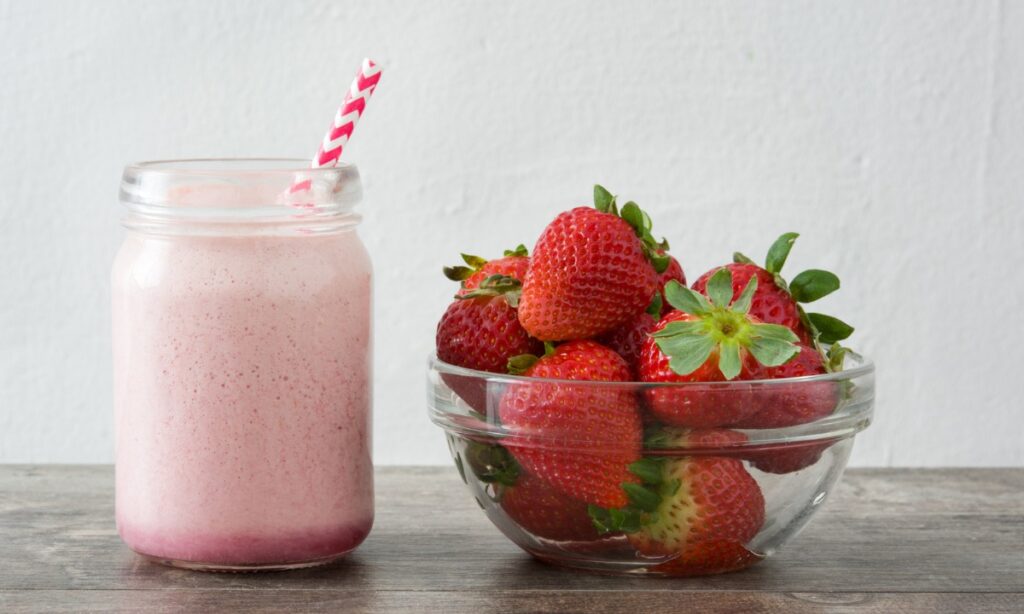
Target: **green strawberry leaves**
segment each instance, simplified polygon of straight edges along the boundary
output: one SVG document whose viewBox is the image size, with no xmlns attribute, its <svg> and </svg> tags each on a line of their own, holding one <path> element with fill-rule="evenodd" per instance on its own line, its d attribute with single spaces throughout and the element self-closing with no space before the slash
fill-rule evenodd
<svg viewBox="0 0 1024 614">
<path fill-rule="evenodd" d="M 588 507 L 588 512 L 594 526 L 600 534 L 615 532 L 633 533 L 640 530 L 642 526 L 642 512 L 636 508 L 628 507 L 621 509 L 607 509 L 591 504 Z"/>
<path fill-rule="evenodd" d="M 479 480 L 486 483 L 495 483 L 513 487 L 517 482 L 520 471 L 519 465 L 505 448 L 499 445 L 486 444 L 472 441 L 467 444 L 464 454 L 466 463 Z"/>
<path fill-rule="evenodd" d="M 790 293 L 797 302 L 806 303 L 815 301 L 839 289 L 840 285 L 839 278 L 831 272 L 815 269 L 811 269 L 798 274 L 789 284 Z"/>
<path fill-rule="evenodd" d="M 665 253 L 669 247 L 668 243 L 663 238 L 660 242 L 654 238 L 652 234 L 653 223 L 649 215 L 644 211 L 633 201 L 628 202 L 619 209 L 617 205 L 617 198 L 602 186 L 594 185 L 594 206 L 599 211 L 618 216 L 630 226 L 641 241 L 644 253 L 657 273 L 662 273 L 666 270 L 670 262 L 669 256 Z"/>
<path fill-rule="evenodd" d="M 838 343 L 833 343 L 829 348 L 827 352 L 827 367 L 830 372 L 838 372 L 843 370 L 845 358 L 849 350 Z"/>
<path fill-rule="evenodd" d="M 847 338 L 854 332 L 854 328 L 839 319 L 826 315 L 818 313 L 807 313 L 806 317 L 817 334 L 817 338 L 819 342 L 825 345 L 830 345 Z"/>
<path fill-rule="evenodd" d="M 811 269 L 801 272 L 788 283 L 781 275 L 781 271 L 799 234 L 790 232 L 782 234 L 771 246 L 766 256 L 764 268 L 773 275 L 776 285 L 783 290 L 789 293 L 798 304 L 801 320 L 818 344 L 826 346 L 847 338 L 853 333 L 854 328 L 836 318 L 822 314 L 809 314 L 804 312 L 800 304 L 813 302 L 831 294 L 840 288 L 840 280 L 836 275 L 828 271 L 817 269 Z M 756 264 L 753 260 L 738 251 L 733 254 L 733 262 L 745 264 Z M 739 307 L 744 307 L 738 299 Z"/>
<path fill-rule="evenodd" d="M 797 345 L 798 337 L 787 327 L 771 324 L 756 323 L 747 316 L 757 285 L 757 277 L 752 277 L 736 299 L 732 301 L 732 273 L 723 267 L 712 276 L 707 285 L 708 298 L 674 281 L 668 283 L 665 288 L 666 299 L 675 308 L 693 317 L 688 320 L 668 322 L 664 328 L 651 334 L 659 348 L 669 359 L 669 368 L 678 375 L 687 375 L 697 370 L 717 351 L 717 368 L 726 380 L 733 380 L 743 371 L 743 354 L 747 352 L 762 365 L 775 366 L 785 363 L 799 352 Z"/>
<path fill-rule="evenodd" d="M 464 281 L 481 269 L 488 261 L 481 257 L 463 253 L 461 256 L 463 260 L 468 266 L 443 267 L 443 272 L 446 277 L 453 281 Z"/>
<path fill-rule="evenodd" d="M 712 308 L 706 297 L 701 294 L 686 287 L 674 280 L 665 285 L 664 291 L 665 298 L 671 306 L 679 310 L 692 315 L 699 315 L 708 311 Z"/>
<path fill-rule="evenodd" d="M 732 304 L 732 310 L 745 314 L 748 313 L 752 303 L 753 297 L 757 287 L 757 282 L 756 278 L 752 278 L 753 283 L 748 283 L 747 285 L 741 293 Z"/>
<path fill-rule="evenodd" d="M 466 300 L 484 297 L 494 297 L 503 296 L 510 307 L 517 308 L 522 289 L 522 283 L 513 277 L 497 274 L 488 277 L 476 288 L 465 294 L 454 296 L 459 300 Z"/>
<path fill-rule="evenodd" d="M 629 471 L 641 479 L 642 484 L 627 482 L 621 485 L 630 504 L 620 509 L 608 509 L 593 505 L 588 505 L 588 512 L 594 526 L 600 534 L 616 532 L 631 533 L 638 531 L 652 520 L 662 502 L 663 471 L 664 459 L 646 457 L 629 465 Z"/>
<path fill-rule="evenodd" d="M 656 511 L 661 502 L 661 497 L 656 493 L 648 489 L 641 485 L 633 483 L 622 483 L 622 487 L 626 494 L 631 506 L 645 512 L 651 513 Z"/>
<path fill-rule="evenodd" d="M 728 306 L 732 301 L 733 292 L 731 275 L 724 275 L 714 274 L 707 284 L 707 295 L 715 306 L 722 307 Z"/>
<path fill-rule="evenodd" d="M 787 259 L 795 240 L 799 237 L 798 233 L 789 232 L 782 235 L 772 244 L 767 253 L 765 264 L 765 269 L 774 274 L 780 273 Z"/>
<path fill-rule="evenodd" d="M 664 303 L 660 292 L 655 292 L 650 303 L 645 311 L 656 319 L 659 319 Z"/>
<path fill-rule="evenodd" d="M 723 341 L 720 345 L 718 367 L 720 371 L 727 380 L 731 380 L 738 376 L 742 368 L 742 364 L 739 344 L 733 339 L 728 341 Z"/>
<path fill-rule="evenodd" d="M 521 354 L 510 357 L 507 362 L 506 367 L 508 373 L 514 375 L 522 375 L 532 367 L 539 359 L 538 357 L 532 354 Z"/>
<path fill-rule="evenodd" d="M 443 272 L 446 278 L 450 280 L 460 282 L 467 279 L 480 270 L 488 263 L 487 259 L 474 255 L 462 253 L 461 256 L 467 266 L 460 265 L 443 267 Z M 519 257 L 526 257 L 530 254 L 524 244 L 520 244 L 511 250 L 504 250 L 503 254 L 506 258 L 512 256 Z"/>
<path fill-rule="evenodd" d="M 776 339 L 766 338 L 758 338 L 752 340 L 748 348 L 750 352 L 758 362 L 765 366 L 771 367 L 782 365 L 796 355 L 800 351 L 795 346 L 793 341 L 784 341 Z"/>
<path fill-rule="evenodd" d="M 514 249 L 510 250 L 505 249 L 502 256 L 509 257 L 528 257 L 529 255 L 528 250 L 524 244 L 518 244 Z"/>
<path fill-rule="evenodd" d="M 753 260 L 740 252 L 734 252 L 733 257 L 733 262 L 740 264 L 756 264 Z"/>
<path fill-rule="evenodd" d="M 595 208 L 600 211 L 606 213 L 610 213 L 614 215 L 618 215 L 618 213 L 615 202 L 615 197 L 606 189 L 600 185 L 594 185 L 594 200 Z"/>
<path fill-rule="evenodd" d="M 630 464 L 628 468 L 630 472 L 640 478 L 643 482 L 653 484 L 660 483 L 662 470 L 662 461 L 652 458 L 643 458 Z"/>
<path fill-rule="evenodd" d="M 690 374 L 704 364 L 708 359 L 716 344 L 710 336 L 700 333 L 691 333 L 659 338 L 656 342 L 663 353 L 670 358 L 669 367 L 676 373 L 683 375 Z"/>
</svg>

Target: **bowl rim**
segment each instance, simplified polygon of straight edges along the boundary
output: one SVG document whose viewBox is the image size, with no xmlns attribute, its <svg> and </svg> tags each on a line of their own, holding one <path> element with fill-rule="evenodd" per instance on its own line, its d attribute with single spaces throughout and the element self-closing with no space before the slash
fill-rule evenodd
<svg viewBox="0 0 1024 614">
<path fill-rule="evenodd" d="M 569 384 L 574 386 L 613 387 L 626 386 L 648 388 L 660 388 L 664 387 L 677 388 L 734 388 L 747 387 L 751 385 L 766 386 L 791 385 L 795 383 L 808 383 L 845 381 L 873 373 L 876 369 L 873 361 L 849 349 L 846 354 L 853 358 L 858 364 L 840 371 L 823 374 L 790 378 L 743 380 L 733 380 L 722 382 L 653 382 L 631 381 L 597 381 L 554 379 L 542 378 L 544 383 Z M 542 379 L 518 375 L 494 373 L 453 365 L 442 360 L 435 354 L 430 354 L 428 367 L 439 372 L 478 378 L 500 383 L 535 383 Z"/>
<path fill-rule="evenodd" d="M 492 373 L 450 365 L 431 355 L 428 372 L 440 375 L 448 374 L 478 378 L 486 382 L 509 385 L 536 384 L 556 384 L 592 387 L 627 387 L 631 390 L 678 387 L 724 390 L 755 386 L 763 390 L 770 386 L 831 382 L 838 383 L 861 380 L 860 394 L 828 415 L 811 422 L 778 428 L 749 428 L 724 426 L 717 428 L 744 433 L 747 441 L 723 443 L 687 443 L 671 446 L 659 446 L 655 451 L 685 450 L 689 452 L 702 451 L 707 454 L 727 450 L 761 448 L 805 442 L 838 441 L 852 437 L 869 426 L 872 420 L 874 400 L 873 362 L 851 351 L 856 362 L 851 368 L 823 375 L 769 380 L 736 380 L 725 382 L 682 382 L 672 383 L 610 382 L 546 379 Z M 430 420 L 450 434 L 500 443 L 502 439 L 524 435 L 496 421 L 495 416 L 483 414 L 469 407 L 438 396 L 432 377 L 428 375 L 434 388 L 428 400 Z M 576 447 L 573 442 L 562 439 L 550 445 L 562 449 Z M 600 438 L 577 442 L 579 447 L 584 448 L 605 442 Z M 533 445 L 541 445 L 537 433 L 529 433 Z"/>
</svg>

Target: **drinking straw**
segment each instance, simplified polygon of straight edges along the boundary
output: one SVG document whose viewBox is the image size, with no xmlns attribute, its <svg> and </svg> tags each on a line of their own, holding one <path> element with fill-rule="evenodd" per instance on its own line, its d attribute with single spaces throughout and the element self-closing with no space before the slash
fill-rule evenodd
<svg viewBox="0 0 1024 614">
<path fill-rule="evenodd" d="M 323 138 L 316 156 L 312 159 L 311 168 L 323 168 L 336 166 L 359 120 L 364 112 L 368 101 L 381 77 L 381 68 L 369 58 L 365 58 L 342 103 L 338 110 L 330 127 Z M 309 190 L 311 186 L 311 179 L 305 179 L 294 183 L 290 190 L 292 193 Z"/>
</svg>

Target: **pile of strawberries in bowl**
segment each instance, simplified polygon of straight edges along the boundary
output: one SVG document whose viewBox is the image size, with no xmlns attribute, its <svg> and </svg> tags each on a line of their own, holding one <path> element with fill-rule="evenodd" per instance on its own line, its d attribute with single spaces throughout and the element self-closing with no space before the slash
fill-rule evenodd
<svg viewBox="0 0 1024 614">
<path fill-rule="evenodd" d="M 522 245 L 493 260 L 464 255 L 465 265 L 444 270 L 460 287 L 436 328 L 436 356 L 430 362 L 428 404 L 432 420 L 445 429 L 458 471 L 491 521 L 518 546 L 541 560 L 566 566 L 609 572 L 683 576 L 714 574 L 744 569 L 771 554 L 807 522 L 842 474 L 856 434 L 870 423 L 874 392 L 873 365 L 841 344 L 854 330 L 837 318 L 807 311 L 802 307 L 840 288 L 835 274 L 813 268 L 787 280 L 780 274 L 797 234 L 785 233 L 771 247 L 762 266 L 737 252 L 732 261 L 707 272 L 688 287 L 684 272 L 665 241 L 653 238 L 651 218 L 632 201 L 621 206 L 606 189 L 595 185 L 593 207 L 579 207 L 559 214 L 543 231 L 531 252 Z"/>
</svg>

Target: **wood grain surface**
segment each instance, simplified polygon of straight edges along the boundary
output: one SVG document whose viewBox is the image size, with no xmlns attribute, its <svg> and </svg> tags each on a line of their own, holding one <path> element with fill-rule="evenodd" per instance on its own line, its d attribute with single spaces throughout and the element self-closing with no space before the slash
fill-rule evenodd
<svg viewBox="0 0 1024 614">
<path fill-rule="evenodd" d="M 380 468 L 377 472 L 377 518 L 373 532 L 360 549 L 338 564 L 316 569 L 264 574 L 210 574 L 171 569 L 144 561 L 121 544 L 114 528 L 112 468 L 105 466 L 0 466 L 0 612 L 214 611 L 479 612 L 491 611 L 540 612 L 758 611 L 763 612 L 1024 611 L 1024 469 L 850 470 L 826 505 L 803 532 L 773 558 L 740 573 L 692 579 L 620 578 L 563 570 L 535 562 L 500 535 L 484 517 L 452 468 Z"/>
</svg>

